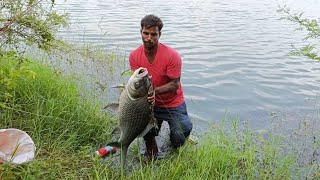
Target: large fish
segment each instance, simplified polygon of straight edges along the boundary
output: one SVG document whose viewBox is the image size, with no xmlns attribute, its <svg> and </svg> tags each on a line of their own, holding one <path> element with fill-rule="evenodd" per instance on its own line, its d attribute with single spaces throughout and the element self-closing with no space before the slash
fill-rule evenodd
<svg viewBox="0 0 320 180">
<path fill-rule="evenodd" d="M 156 127 L 157 129 L 157 124 L 156 120 L 153 115 L 153 107 L 151 103 L 147 101 L 147 97 L 153 93 L 153 88 L 152 84 L 151 79 L 146 68 L 141 67 L 134 71 L 133 75 L 129 78 L 128 82 L 125 87 L 120 96 L 119 103 L 119 121 L 120 137 L 117 142 L 109 143 L 108 145 L 117 147 L 121 149 L 121 161 L 122 165 L 125 165 L 127 152 L 129 146 L 135 138 L 144 136 L 151 128 Z"/>
</svg>

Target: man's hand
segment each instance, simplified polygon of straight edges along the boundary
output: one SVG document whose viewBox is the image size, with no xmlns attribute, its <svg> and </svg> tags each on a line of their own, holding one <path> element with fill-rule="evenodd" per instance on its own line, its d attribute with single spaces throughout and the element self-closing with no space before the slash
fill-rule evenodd
<svg viewBox="0 0 320 180">
<path fill-rule="evenodd" d="M 155 91 L 151 91 L 153 92 L 149 93 L 147 98 L 148 102 L 152 104 L 153 106 L 155 103 Z"/>
</svg>

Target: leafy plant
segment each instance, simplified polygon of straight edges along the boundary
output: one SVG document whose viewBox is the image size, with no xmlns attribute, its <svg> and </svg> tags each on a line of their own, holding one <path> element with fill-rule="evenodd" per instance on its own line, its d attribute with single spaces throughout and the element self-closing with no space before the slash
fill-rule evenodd
<svg viewBox="0 0 320 180">
<path fill-rule="evenodd" d="M 6 107 L 8 103 L 11 104 L 13 103 L 11 101 L 14 96 L 14 91 L 18 83 L 17 80 L 21 77 L 23 77 L 27 79 L 33 79 L 36 77 L 36 73 L 31 70 L 30 70 L 29 66 L 22 62 L 15 66 L 9 67 L 5 67 L 1 69 L 0 70 L 0 89 L 1 87 L 0 94 L 0 107 Z M 16 53 L 12 51 L 8 51 L 10 52 L 0 54 L 0 58 L 4 61 L 11 61 L 16 62 L 22 60 L 18 57 L 17 57 Z M 1 65 L 4 66 L 4 64 Z"/>
<path fill-rule="evenodd" d="M 43 50 L 48 51 L 59 43 L 55 35 L 59 28 L 64 27 L 68 25 L 68 15 L 64 14 L 60 15 L 53 9 L 55 0 L 2 0 L 0 3 L 0 49 L 13 49 L 17 52 L 22 53 L 24 52 L 26 47 L 35 45 L 39 48 Z"/>
<path fill-rule="evenodd" d="M 278 11 L 284 13 L 286 16 L 285 20 L 286 19 L 293 22 L 298 24 L 300 27 L 296 29 L 299 30 L 305 30 L 307 31 L 307 35 L 304 39 L 305 41 L 311 39 L 320 40 L 320 24 L 319 20 L 314 19 L 310 19 L 303 16 L 305 14 L 303 13 L 292 13 L 288 7 L 286 6 L 282 6 L 284 7 L 280 7 Z M 319 44 L 317 43 L 310 43 L 306 45 L 299 49 L 297 49 L 291 52 L 291 54 L 296 55 L 304 56 L 310 58 L 310 59 L 319 60 L 320 62 L 320 57 L 318 51 Z"/>
</svg>

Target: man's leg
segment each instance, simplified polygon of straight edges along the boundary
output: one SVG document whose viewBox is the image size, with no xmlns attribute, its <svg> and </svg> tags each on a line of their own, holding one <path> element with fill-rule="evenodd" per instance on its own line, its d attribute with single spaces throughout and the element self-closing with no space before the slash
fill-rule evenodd
<svg viewBox="0 0 320 180">
<path fill-rule="evenodd" d="M 169 111 L 172 116 L 172 117 L 168 122 L 170 129 L 170 140 L 173 146 L 173 147 L 177 148 L 185 144 L 186 139 L 190 134 L 193 126 L 191 121 L 188 115 L 186 105 L 184 102 L 183 104 L 175 108 L 170 109 L 170 111 Z"/>
<path fill-rule="evenodd" d="M 155 116 L 156 119 L 161 121 L 162 122 L 164 120 L 168 122 L 170 129 L 170 140 L 172 145 L 177 148 L 178 147 L 182 146 L 185 142 L 186 138 L 189 136 L 193 126 L 191 121 L 188 115 L 186 106 L 185 102 L 179 106 L 175 108 L 154 108 L 154 112 Z"/>
<path fill-rule="evenodd" d="M 179 106 L 175 108 L 160 108 L 154 107 L 154 115 L 157 120 L 159 129 L 157 130 L 153 129 L 148 132 L 144 137 L 144 139 L 146 144 L 147 152 L 146 150 L 146 155 L 150 157 L 155 157 L 158 153 L 158 149 L 155 137 L 158 133 L 161 128 L 162 123 L 164 120 L 168 122 L 170 129 L 170 140 L 172 145 L 176 148 L 180 147 L 181 146 L 185 143 L 187 137 L 189 136 L 193 126 L 191 121 L 188 115 L 186 106 L 185 102 Z"/>
<path fill-rule="evenodd" d="M 151 158 L 157 156 L 158 152 L 157 142 L 156 141 L 155 136 L 157 136 L 161 127 L 163 121 L 159 119 L 159 120 L 157 119 L 158 128 L 157 130 L 154 128 L 152 129 L 143 137 L 145 141 L 146 147 L 146 151 L 145 155 Z"/>
</svg>

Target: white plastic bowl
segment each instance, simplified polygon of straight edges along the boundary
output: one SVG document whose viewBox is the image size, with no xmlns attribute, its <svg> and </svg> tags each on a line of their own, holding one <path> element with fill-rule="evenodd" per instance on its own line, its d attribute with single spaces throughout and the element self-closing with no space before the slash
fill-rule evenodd
<svg viewBox="0 0 320 180">
<path fill-rule="evenodd" d="M 25 132 L 21 130 L 12 128 L 8 129 L 0 129 L 0 164 L 3 163 L 20 164 L 25 163 L 30 161 L 34 158 L 35 152 L 36 149 L 33 141 L 29 135 Z"/>
</svg>

